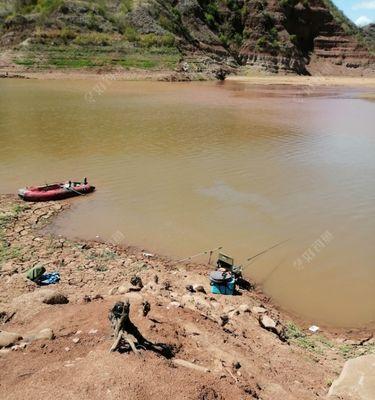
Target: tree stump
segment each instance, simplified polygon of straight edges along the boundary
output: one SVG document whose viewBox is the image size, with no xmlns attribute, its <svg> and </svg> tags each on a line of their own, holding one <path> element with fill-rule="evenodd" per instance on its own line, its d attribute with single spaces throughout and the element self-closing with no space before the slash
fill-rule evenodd
<svg viewBox="0 0 375 400">
<path fill-rule="evenodd" d="M 163 343 L 154 343 L 144 338 L 138 329 L 130 319 L 130 304 L 128 299 L 124 302 L 118 301 L 110 311 L 108 317 L 114 332 L 115 339 L 110 349 L 110 352 L 119 351 L 132 351 L 137 355 L 141 354 L 137 348 L 141 348 L 145 350 L 150 350 L 167 358 L 172 358 L 174 354 L 172 347 Z M 143 303 L 143 314 L 147 315 L 150 309 L 150 305 L 147 301 Z"/>
<path fill-rule="evenodd" d="M 129 316 L 130 308 L 130 304 L 128 300 L 125 302 L 117 302 L 109 313 L 109 318 L 112 327 L 114 331 L 115 340 L 110 350 L 112 352 L 116 351 L 121 346 L 128 344 L 133 352 L 137 355 L 139 353 L 135 345 L 136 338 L 130 333 L 135 327 L 131 321 Z"/>
</svg>

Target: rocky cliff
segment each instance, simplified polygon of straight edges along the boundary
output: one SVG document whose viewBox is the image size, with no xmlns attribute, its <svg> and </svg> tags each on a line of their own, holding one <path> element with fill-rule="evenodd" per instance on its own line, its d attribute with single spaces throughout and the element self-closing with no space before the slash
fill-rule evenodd
<svg viewBox="0 0 375 400">
<path fill-rule="evenodd" d="M 375 53 L 375 23 L 372 23 L 362 28 L 363 35 L 368 47 L 372 53 Z"/>
<path fill-rule="evenodd" d="M 300 74 L 361 73 L 373 71 L 374 58 L 361 31 L 328 0 L 137 0 L 84 1 L 70 0 L 0 0 L 0 46 L 15 49 L 20 52 L 14 61 L 29 67 L 105 67 L 176 68 L 186 72 L 197 72 L 211 69 L 219 75 L 224 71 L 240 68 L 256 68 L 274 72 L 291 72 Z"/>
</svg>

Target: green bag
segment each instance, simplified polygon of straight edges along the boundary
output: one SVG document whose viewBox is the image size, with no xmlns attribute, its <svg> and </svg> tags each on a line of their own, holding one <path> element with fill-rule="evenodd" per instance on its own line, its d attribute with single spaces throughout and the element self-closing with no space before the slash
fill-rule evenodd
<svg viewBox="0 0 375 400">
<path fill-rule="evenodd" d="M 35 281 L 43 275 L 46 271 L 45 267 L 43 266 L 35 266 L 27 272 L 26 276 L 29 280 L 34 281 Z"/>
</svg>

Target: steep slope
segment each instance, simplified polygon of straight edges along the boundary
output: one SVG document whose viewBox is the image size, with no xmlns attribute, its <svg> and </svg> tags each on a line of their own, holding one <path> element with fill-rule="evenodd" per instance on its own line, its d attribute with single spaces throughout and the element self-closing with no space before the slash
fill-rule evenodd
<svg viewBox="0 0 375 400">
<path fill-rule="evenodd" d="M 209 70 L 215 71 L 235 69 L 241 66 L 255 67 L 274 72 L 280 71 L 307 74 L 314 70 L 314 65 L 329 65 L 326 72 L 333 72 L 332 67 L 347 73 L 373 69 L 374 59 L 360 36 L 361 32 L 328 0 L 234 0 L 112 0 L 108 1 L 46 0 L 0 0 L 0 45 L 4 48 L 16 48 L 21 56 L 15 62 L 35 67 L 51 66 L 60 67 L 129 67 L 178 69 L 191 73 Z"/>
<path fill-rule="evenodd" d="M 372 23 L 362 28 L 363 35 L 369 49 L 374 53 L 375 53 L 375 23 Z"/>
</svg>

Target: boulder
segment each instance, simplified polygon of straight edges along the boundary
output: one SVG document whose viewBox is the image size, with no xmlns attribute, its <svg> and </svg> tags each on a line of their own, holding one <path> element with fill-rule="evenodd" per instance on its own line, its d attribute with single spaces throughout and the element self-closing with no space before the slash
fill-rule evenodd
<svg viewBox="0 0 375 400">
<path fill-rule="evenodd" d="M 131 284 L 124 284 L 117 289 L 117 293 L 120 294 L 124 294 L 132 292 L 139 292 L 141 289 L 142 288 L 138 286 L 134 286 Z"/>
<path fill-rule="evenodd" d="M 27 347 L 27 343 L 23 342 L 22 343 L 12 346 L 11 349 L 12 351 L 16 351 L 25 349 Z"/>
<path fill-rule="evenodd" d="M 47 329 L 42 329 L 42 330 L 36 333 L 31 334 L 26 336 L 24 339 L 27 342 L 31 342 L 37 340 L 51 340 L 55 337 L 52 329 L 50 328 L 45 328 Z"/>
<path fill-rule="evenodd" d="M 259 316 L 259 323 L 261 327 L 277 335 L 281 341 L 285 342 L 287 339 L 285 328 L 279 321 L 274 321 L 273 319 L 266 315 L 263 314 Z"/>
<path fill-rule="evenodd" d="M 21 335 L 17 333 L 13 333 L 4 331 L 0 331 L 0 348 L 7 347 L 11 346 L 15 344 L 20 340 L 22 339 L 22 336 Z"/>
<path fill-rule="evenodd" d="M 238 307 L 238 311 L 241 313 L 251 313 L 251 309 L 250 309 L 249 305 L 245 304 L 243 304 Z"/>
<path fill-rule="evenodd" d="M 196 292 L 206 293 L 206 291 L 203 285 L 199 284 L 193 284 L 192 287 L 193 287 L 193 291 Z"/>
<path fill-rule="evenodd" d="M 277 333 L 276 328 L 277 323 L 271 318 L 269 316 L 265 315 L 261 315 L 259 319 L 259 324 L 260 322 L 261 327 L 272 332 Z"/>
<path fill-rule="evenodd" d="M 337 399 L 364 400 L 373 400 L 375 392 L 375 354 L 370 354 L 351 359 L 346 362 L 338 379 L 334 381 L 329 390 L 327 399 Z"/>
<path fill-rule="evenodd" d="M 55 337 L 52 329 L 51 328 L 47 328 L 38 332 L 36 336 L 35 335 L 36 340 L 51 340 Z"/>
<path fill-rule="evenodd" d="M 136 286 L 134 287 L 138 287 L 142 289 L 144 285 L 143 284 L 142 280 L 139 276 L 135 275 L 131 277 L 130 281 L 131 285 Z"/>
<path fill-rule="evenodd" d="M 69 302 L 68 298 L 64 295 L 60 293 L 53 291 L 49 291 L 48 293 L 44 293 L 42 297 L 42 302 L 46 304 L 53 305 L 61 304 L 65 304 L 69 303 Z"/>
<path fill-rule="evenodd" d="M 252 307 L 251 311 L 255 314 L 262 314 L 267 312 L 267 310 L 265 308 L 261 307 L 253 306 L 255 307 Z"/>
<path fill-rule="evenodd" d="M 225 326 L 229 321 L 229 316 L 226 314 L 222 314 L 221 316 L 220 314 L 220 318 L 219 322 L 221 326 Z"/>
</svg>

